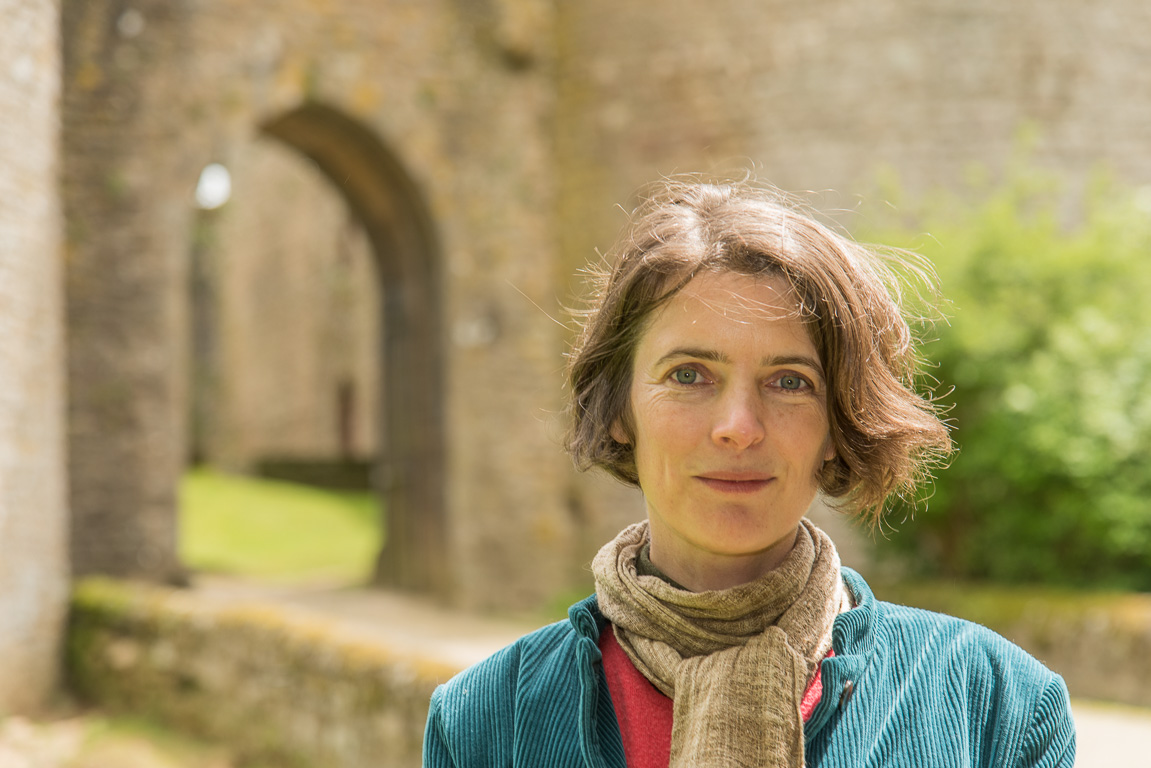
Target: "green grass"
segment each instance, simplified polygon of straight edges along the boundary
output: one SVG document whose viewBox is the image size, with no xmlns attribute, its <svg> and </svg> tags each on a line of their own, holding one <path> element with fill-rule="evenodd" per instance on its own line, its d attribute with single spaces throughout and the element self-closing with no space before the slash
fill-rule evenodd
<svg viewBox="0 0 1151 768">
<path fill-rule="evenodd" d="M 323 578 L 351 582 L 367 581 L 381 544 L 380 510 L 376 498 L 370 493 L 325 490 L 291 483 L 224 474 L 199 468 L 186 474 L 180 487 L 181 531 L 180 551 L 183 562 L 194 571 L 210 572 L 281 581 Z"/>
</svg>

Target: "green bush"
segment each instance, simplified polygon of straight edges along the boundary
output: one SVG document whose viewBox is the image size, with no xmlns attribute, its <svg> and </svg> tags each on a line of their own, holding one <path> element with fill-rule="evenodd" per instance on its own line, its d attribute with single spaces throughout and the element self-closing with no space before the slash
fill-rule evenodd
<svg viewBox="0 0 1151 768">
<path fill-rule="evenodd" d="M 936 338 L 923 346 L 940 401 L 947 405 L 958 453 L 913 510 L 904 505 L 890 516 L 900 530 L 879 545 L 883 553 L 901 553 L 920 573 L 1011 582 L 1043 581 L 1151 590 L 1151 211 L 1146 192 L 1134 194 L 1100 183 L 1088 195 L 1076 227 L 1060 227 L 1061 189 L 1033 172 L 985 193 L 980 203 L 963 203 L 954 198 L 936 198 L 898 227 L 866 233 L 868 239 L 914 249 L 936 264 L 948 320 L 925 331 Z"/>
</svg>

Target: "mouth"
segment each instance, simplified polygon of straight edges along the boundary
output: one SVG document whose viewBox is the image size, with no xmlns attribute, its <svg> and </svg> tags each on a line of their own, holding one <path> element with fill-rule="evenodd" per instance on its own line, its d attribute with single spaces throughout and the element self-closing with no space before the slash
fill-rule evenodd
<svg viewBox="0 0 1151 768">
<path fill-rule="evenodd" d="M 696 479 L 713 490 L 725 493 L 744 494 L 756 493 L 769 485 L 774 478 L 760 473 L 738 472 L 711 472 L 703 475 L 697 475 Z"/>
</svg>

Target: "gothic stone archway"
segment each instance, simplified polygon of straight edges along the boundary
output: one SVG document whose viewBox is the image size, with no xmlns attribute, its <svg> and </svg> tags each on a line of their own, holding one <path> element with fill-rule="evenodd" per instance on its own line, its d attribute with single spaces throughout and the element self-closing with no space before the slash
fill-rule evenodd
<svg viewBox="0 0 1151 768">
<path fill-rule="evenodd" d="M 378 569 L 381 582 L 442 593 L 465 605 L 525 605 L 542 602 L 566 585 L 576 572 L 574 518 L 566 501 L 571 471 L 548 430 L 556 411 L 562 335 L 536 307 L 551 305 L 556 293 L 551 74 L 540 42 L 538 65 L 508 67 L 453 0 L 396 6 L 354 2 L 132 3 L 73 1 L 63 4 L 64 71 L 61 176 L 67 227 L 69 443 L 73 562 L 77 572 L 178 580 L 176 489 L 185 458 L 189 241 L 193 226 L 192 183 L 207 161 L 228 162 L 230 148 L 250 139 L 253 125 L 310 157 L 342 188 L 378 252 L 387 317 L 383 325 L 385 440 L 390 445 L 381 479 L 390 514 L 390 545 Z M 523 28 L 529 41 L 550 40 L 548 16 Z M 435 212 L 435 237 L 411 182 L 414 178 Z M 447 451 L 441 401 L 452 418 L 451 449 Z M 402 169 L 377 137 L 404 157 Z"/>
<path fill-rule="evenodd" d="M 335 184 L 366 229 L 377 260 L 382 283 L 382 376 L 384 395 L 377 483 L 386 511 L 385 546 L 379 558 L 376 575 L 381 584 L 446 594 L 448 574 L 436 556 L 445 551 L 444 500 L 443 373 L 441 346 L 441 304 L 436 243 L 429 218 L 409 174 L 371 131 L 335 110 L 319 104 L 307 104 L 263 124 L 263 130 L 310 157 Z"/>
</svg>

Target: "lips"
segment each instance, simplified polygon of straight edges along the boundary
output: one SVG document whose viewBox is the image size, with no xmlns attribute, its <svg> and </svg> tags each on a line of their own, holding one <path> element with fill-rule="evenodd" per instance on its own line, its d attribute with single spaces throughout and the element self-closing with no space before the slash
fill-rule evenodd
<svg viewBox="0 0 1151 768">
<path fill-rule="evenodd" d="M 697 480 L 713 490 L 725 493 L 746 494 L 758 492 L 771 483 L 774 478 L 763 473 L 751 472 L 736 472 L 723 471 L 719 472 L 709 472 L 705 474 L 696 476 Z"/>
</svg>

